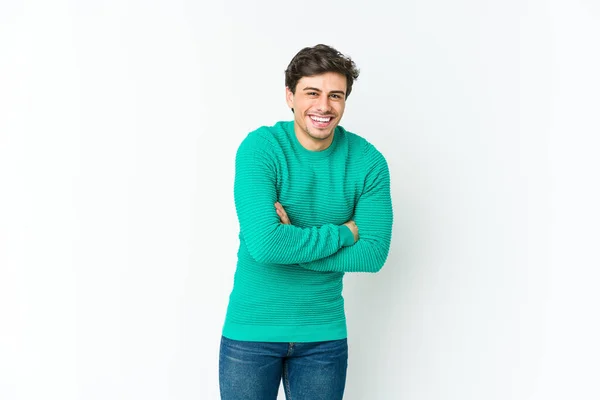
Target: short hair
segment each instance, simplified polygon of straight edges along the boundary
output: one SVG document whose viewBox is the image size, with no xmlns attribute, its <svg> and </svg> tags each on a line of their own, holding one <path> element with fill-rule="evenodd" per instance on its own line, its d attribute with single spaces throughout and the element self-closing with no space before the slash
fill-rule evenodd
<svg viewBox="0 0 600 400">
<path fill-rule="evenodd" d="M 358 77 L 360 72 L 350 57 L 344 55 L 332 47 L 323 44 L 319 44 L 313 47 L 306 47 L 299 51 L 293 58 L 285 71 L 285 85 L 295 94 L 297 83 L 302 77 L 313 76 L 329 72 L 334 72 L 339 73 L 345 76 L 347 80 L 346 99 L 350 95 L 353 83 Z"/>
</svg>

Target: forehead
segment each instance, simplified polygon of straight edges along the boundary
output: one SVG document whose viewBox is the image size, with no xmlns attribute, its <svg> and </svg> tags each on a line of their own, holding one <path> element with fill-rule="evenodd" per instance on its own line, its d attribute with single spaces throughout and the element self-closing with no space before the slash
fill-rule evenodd
<svg viewBox="0 0 600 400">
<path fill-rule="evenodd" d="M 322 74 L 302 77 L 298 82 L 297 86 L 297 90 L 303 90 L 307 87 L 317 88 L 324 91 L 339 90 L 346 91 L 347 81 L 345 76 L 339 73 L 333 72 L 328 72 Z"/>
</svg>

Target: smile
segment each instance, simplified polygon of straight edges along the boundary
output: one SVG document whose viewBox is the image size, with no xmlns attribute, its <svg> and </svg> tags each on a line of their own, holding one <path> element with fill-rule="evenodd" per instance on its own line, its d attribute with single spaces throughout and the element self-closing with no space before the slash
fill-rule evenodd
<svg viewBox="0 0 600 400">
<path fill-rule="evenodd" d="M 332 117 L 321 117 L 313 116 L 311 115 L 310 117 L 313 121 L 321 123 L 327 123 L 331 121 Z"/>
</svg>

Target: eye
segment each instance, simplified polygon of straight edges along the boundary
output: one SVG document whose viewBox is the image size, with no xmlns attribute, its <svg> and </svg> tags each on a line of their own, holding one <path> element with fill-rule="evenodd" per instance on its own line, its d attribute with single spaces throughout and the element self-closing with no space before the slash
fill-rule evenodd
<svg viewBox="0 0 600 400">
<path fill-rule="evenodd" d="M 341 96 L 338 94 L 332 94 L 331 97 L 335 99 L 341 99 Z"/>
<path fill-rule="evenodd" d="M 317 92 L 307 92 L 307 95 L 312 96 L 317 96 Z"/>
</svg>

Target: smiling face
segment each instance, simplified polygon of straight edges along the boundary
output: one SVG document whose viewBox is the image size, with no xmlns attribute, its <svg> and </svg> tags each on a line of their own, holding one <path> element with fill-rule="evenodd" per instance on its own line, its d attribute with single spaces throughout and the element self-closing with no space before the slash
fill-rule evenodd
<svg viewBox="0 0 600 400">
<path fill-rule="evenodd" d="M 326 149 L 333 141 L 335 128 L 339 123 L 344 113 L 347 81 L 344 75 L 334 72 L 329 72 L 317 75 L 302 77 L 298 82 L 294 93 L 286 87 L 286 98 L 288 106 L 293 109 L 295 134 L 301 144 L 309 150 L 318 151 Z"/>
</svg>

